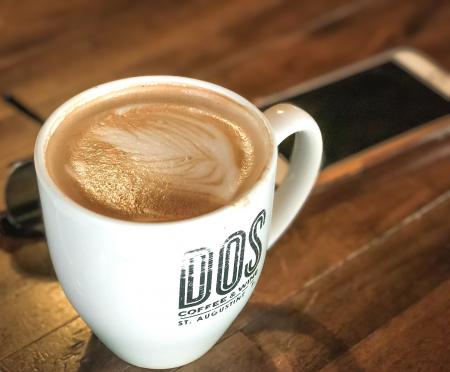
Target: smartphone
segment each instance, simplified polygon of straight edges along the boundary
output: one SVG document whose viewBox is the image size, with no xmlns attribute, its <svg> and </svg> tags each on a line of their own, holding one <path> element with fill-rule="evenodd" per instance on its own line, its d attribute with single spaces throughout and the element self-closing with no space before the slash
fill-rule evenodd
<svg viewBox="0 0 450 372">
<path fill-rule="evenodd" d="M 411 130 L 442 116 L 450 114 L 450 78 L 448 73 L 438 66 L 430 59 L 417 51 L 409 48 L 399 48 L 358 63 L 256 101 L 257 106 L 264 109 L 279 102 L 290 102 L 302 108 L 313 116 L 320 126 L 324 142 L 324 151 L 323 166 L 326 167 L 381 142 Z M 293 135 L 280 145 L 280 151 L 288 160 L 292 146 Z M 285 170 L 285 164 L 281 164 L 280 169 Z"/>
</svg>

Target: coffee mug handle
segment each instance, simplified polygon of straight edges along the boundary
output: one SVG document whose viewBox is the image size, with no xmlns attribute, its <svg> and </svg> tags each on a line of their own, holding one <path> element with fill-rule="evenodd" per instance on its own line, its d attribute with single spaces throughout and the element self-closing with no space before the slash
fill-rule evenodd
<svg viewBox="0 0 450 372">
<path fill-rule="evenodd" d="M 269 241 L 268 250 L 272 247 L 293 220 L 303 205 L 314 184 L 320 169 L 323 148 L 321 132 L 317 124 L 311 116 L 303 110 L 293 105 L 282 103 L 271 107 L 264 112 L 271 125 L 275 141 L 277 145 L 290 135 L 296 133 L 288 172 L 281 184 L 275 192 L 271 226 L 269 233 Z"/>
</svg>

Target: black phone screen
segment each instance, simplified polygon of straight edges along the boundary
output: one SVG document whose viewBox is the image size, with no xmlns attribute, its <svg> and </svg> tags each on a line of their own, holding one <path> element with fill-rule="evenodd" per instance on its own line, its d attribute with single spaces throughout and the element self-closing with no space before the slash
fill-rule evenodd
<svg viewBox="0 0 450 372">
<path fill-rule="evenodd" d="M 300 94 L 286 100 L 308 111 L 317 121 L 322 131 L 324 143 L 324 165 L 330 164 L 368 147 L 439 117 L 450 113 L 450 103 L 393 62 L 389 62 L 305 93 Z M 280 146 L 280 151 L 288 158 L 293 139 L 292 137 Z"/>
</svg>

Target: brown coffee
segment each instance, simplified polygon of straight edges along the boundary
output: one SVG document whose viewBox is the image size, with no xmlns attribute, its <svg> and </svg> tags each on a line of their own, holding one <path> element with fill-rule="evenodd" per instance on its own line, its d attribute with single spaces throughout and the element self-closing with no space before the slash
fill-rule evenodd
<svg viewBox="0 0 450 372">
<path fill-rule="evenodd" d="M 250 188 L 261 175 L 271 154 L 269 137 L 259 118 L 249 110 L 224 96 L 203 89 L 187 86 L 157 84 L 152 86 L 128 89 L 91 102 L 70 112 L 49 139 L 46 150 L 46 162 L 50 175 L 59 188 L 69 197 L 81 205 L 98 213 L 121 219 L 136 221 L 172 221 L 198 216 L 232 203 Z"/>
</svg>

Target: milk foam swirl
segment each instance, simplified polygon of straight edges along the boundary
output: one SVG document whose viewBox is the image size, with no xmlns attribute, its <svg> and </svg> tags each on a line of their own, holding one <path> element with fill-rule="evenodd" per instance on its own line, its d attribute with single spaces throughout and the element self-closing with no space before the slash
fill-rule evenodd
<svg viewBox="0 0 450 372">
<path fill-rule="evenodd" d="M 223 119 L 197 109 L 190 109 L 173 105 L 165 105 L 164 109 L 147 105 L 133 105 L 104 113 L 92 118 L 91 122 L 71 145 L 69 161 L 66 165 L 66 171 L 90 201 L 120 215 L 146 220 L 170 220 L 191 217 L 193 208 L 198 215 L 225 205 L 233 199 L 253 166 L 254 154 L 252 143 L 241 128 Z"/>
</svg>

